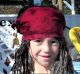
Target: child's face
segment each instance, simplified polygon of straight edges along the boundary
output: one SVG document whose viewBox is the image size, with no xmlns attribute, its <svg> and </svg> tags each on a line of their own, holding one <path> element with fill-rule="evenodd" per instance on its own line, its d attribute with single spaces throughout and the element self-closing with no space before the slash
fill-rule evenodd
<svg viewBox="0 0 80 74">
<path fill-rule="evenodd" d="M 43 38 L 45 39 L 40 39 L 32 40 L 30 41 L 30 45 L 29 52 L 35 63 L 37 63 L 43 66 L 48 66 L 54 62 L 58 54 L 59 50 L 59 44 L 58 40 L 57 40 L 53 38 Z"/>
</svg>

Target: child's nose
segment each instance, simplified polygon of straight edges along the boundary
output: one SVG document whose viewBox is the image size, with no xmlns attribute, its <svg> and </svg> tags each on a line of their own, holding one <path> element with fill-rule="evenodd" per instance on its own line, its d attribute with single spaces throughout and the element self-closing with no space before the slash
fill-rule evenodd
<svg viewBox="0 0 80 74">
<path fill-rule="evenodd" d="M 50 50 L 50 46 L 48 42 L 44 42 L 42 45 L 42 51 L 48 53 Z"/>
</svg>

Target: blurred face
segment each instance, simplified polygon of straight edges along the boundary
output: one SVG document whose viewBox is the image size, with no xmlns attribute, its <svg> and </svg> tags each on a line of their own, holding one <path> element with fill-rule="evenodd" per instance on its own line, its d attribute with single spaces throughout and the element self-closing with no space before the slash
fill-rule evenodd
<svg viewBox="0 0 80 74">
<path fill-rule="evenodd" d="M 50 66 L 55 60 L 58 54 L 59 50 L 59 44 L 58 40 L 57 40 L 53 38 L 43 38 L 45 39 L 40 39 L 32 40 L 30 41 L 30 45 L 29 52 L 31 56 L 33 59 L 34 63 L 37 63 L 41 65 L 47 67 L 45 66 Z"/>
</svg>

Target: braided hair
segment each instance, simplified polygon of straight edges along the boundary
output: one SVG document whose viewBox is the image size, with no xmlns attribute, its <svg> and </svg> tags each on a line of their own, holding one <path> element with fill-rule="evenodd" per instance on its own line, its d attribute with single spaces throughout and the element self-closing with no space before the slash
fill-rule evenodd
<svg viewBox="0 0 80 74">
<path fill-rule="evenodd" d="M 74 68 L 73 70 L 72 60 L 70 56 L 69 52 L 66 45 L 65 38 L 60 37 L 58 38 L 57 38 L 60 44 L 60 48 L 59 53 L 55 61 L 51 67 L 50 70 L 51 70 L 51 74 L 66 74 L 70 73 L 74 74 Z M 28 48 L 30 44 L 30 41 L 23 41 L 21 45 L 21 46 L 16 53 L 16 60 L 14 60 L 18 62 L 15 62 L 15 66 L 17 66 L 14 68 L 17 68 L 16 71 L 18 70 L 19 66 L 21 67 L 20 72 L 19 74 L 32 74 L 33 73 L 34 74 L 34 70 L 33 66 L 32 59 L 28 52 Z M 20 61 L 20 65 L 19 63 Z"/>
<path fill-rule="evenodd" d="M 69 73 L 74 74 L 74 68 L 73 70 L 72 60 L 70 56 L 69 52 L 67 48 L 66 41 L 64 37 L 57 37 L 59 38 L 55 38 L 59 41 L 60 46 L 59 49 L 59 53 L 55 61 L 51 66 L 50 71 L 51 69 L 51 74 L 68 74 Z M 19 49 L 16 51 L 15 56 L 15 62 L 12 70 L 13 72 L 13 74 L 19 74 L 17 73 L 22 74 L 32 74 L 33 73 L 34 74 L 34 66 L 32 58 L 29 53 L 28 50 L 29 44 L 30 46 L 30 41 L 22 41 L 22 43 Z M 22 16 L 20 15 L 23 14 L 25 10 L 24 8 L 22 11 L 18 16 L 18 17 Z M 16 72 L 17 70 L 18 72 L 19 73 Z"/>
</svg>

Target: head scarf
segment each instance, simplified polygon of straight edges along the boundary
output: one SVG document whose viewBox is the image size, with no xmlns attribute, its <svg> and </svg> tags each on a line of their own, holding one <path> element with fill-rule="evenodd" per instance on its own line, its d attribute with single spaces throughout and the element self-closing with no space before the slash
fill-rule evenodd
<svg viewBox="0 0 80 74">
<path fill-rule="evenodd" d="M 65 26 L 65 21 L 64 16 L 60 10 L 54 7 L 41 7 L 37 6 L 39 7 L 31 7 L 26 10 L 25 11 L 16 21 L 16 24 L 12 26 L 15 27 L 16 27 L 21 34 L 23 35 L 22 39 L 25 40 L 33 40 L 38 38 L 53 37 L 63 37 L 63 33 Z"/>
</svg>

